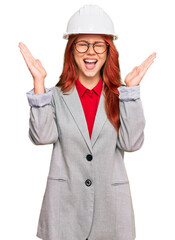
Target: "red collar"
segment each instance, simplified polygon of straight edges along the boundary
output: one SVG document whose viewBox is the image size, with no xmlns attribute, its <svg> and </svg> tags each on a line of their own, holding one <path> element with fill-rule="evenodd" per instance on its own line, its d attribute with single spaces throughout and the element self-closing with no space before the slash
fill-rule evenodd
<svg viewBox="0 0 175 240">
<path fill-rule="evenodd" d="M 77 90 L 80 96 L 80 97 L 84 94 L 86 90 L 90 90 L 84 86 L 79 80 L 78 77 L 76 81 L 77 82 L 75 82 Z M 100 97 L 101 94 L 103 83 L 102 77 L 100 77 L 100 79 L 96 86 L 92 89 L 91 88 L 91 92 L 92 90 L 97 93 Z"/>
</svg>

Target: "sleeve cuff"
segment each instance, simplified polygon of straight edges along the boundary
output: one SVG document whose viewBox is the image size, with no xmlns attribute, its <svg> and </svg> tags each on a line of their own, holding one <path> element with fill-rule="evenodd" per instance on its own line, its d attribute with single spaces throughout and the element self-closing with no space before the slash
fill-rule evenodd
<svg viewBox="0 0 175 240">
<path fill-rule="evenodd" d="M 52 96 L 52 90 L 47 88 L 45 88 L 45 93 L 39 94 L 35 94 L 34 91 L 34 87 L 33 89 L 26 93 L 30 107 L 31 106 L 41 107 L 46 105 L 51 104 Z"/>
<path fill-rule="evenodd" d="M 130 101 L 135 100 L 139 98 L 140 98 L 140 85 L 136 85 L 138 86 L 132 86 L 128 87 L 126 86 L 122 86 L 118 87 L 119 95 L 119 99 L 123 101 Z"/>
</svg>

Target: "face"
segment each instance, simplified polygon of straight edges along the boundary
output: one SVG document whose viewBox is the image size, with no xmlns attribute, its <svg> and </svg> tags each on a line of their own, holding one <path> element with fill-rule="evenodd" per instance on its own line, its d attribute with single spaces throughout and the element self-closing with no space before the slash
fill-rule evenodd
<svg viewBox="0 0 175 240">
<path fill-rule="evenodd" d="M 92 77 L 99 76 L 100 78 L 100 71 L 106 60 L 107 56 L 107 50 L 103 53 L 102 54 L 98 54 L 94 51 L 93 46 L 94 45 L 89 45 L 89 47 L 88 51 L 84 53 L 80 53 L 76 50 L 75 45 L 73 52 L 75 61 L 78 67 L 78 74 L 80 78 L 80 75 L 86 77 Z M 95 43 L 93 42 L 98 41 L 105 42 L 102 36 L 101 35 L 91 34 L 80 34 L 76 41 L 76 42 L 82 40 L 86 41 L 90 43 Z M 95 60 L 98 62 L 94 63 L 88 63 L 88 60 Z"/>
</svg>

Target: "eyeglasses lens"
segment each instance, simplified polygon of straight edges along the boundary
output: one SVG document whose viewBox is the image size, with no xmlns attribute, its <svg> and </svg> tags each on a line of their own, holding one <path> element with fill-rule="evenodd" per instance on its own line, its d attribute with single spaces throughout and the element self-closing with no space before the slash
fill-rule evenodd
<svg viewBox="0 0 175 240">
<path fill-rule="evenodd" d="M 95 43 L 94 45 L 94 49 L 96 53 L 101 53 L 105 52 L 106 48 L 107 48 L 106 43 Z M 76 47 L 77 51 L 81 52 L 79 53 L 83 53 L 86 52 L 88 49 L 88 44 L 84 42 L 80 42 L 82 41 L 76 43 Z"/>
</svg>

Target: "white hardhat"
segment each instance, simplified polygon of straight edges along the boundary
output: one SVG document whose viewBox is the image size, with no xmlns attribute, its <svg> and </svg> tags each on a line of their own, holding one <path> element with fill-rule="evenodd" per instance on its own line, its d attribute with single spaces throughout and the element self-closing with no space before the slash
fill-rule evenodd
<svg viewBox="0 0 175 240">
<path fill-rule="evenodd" d="M 68 39 L 70 34 L 102 34 L 111 35 L 113 36 L 113 40 L 115 40 L 118 38 L 114 31 L 114 26 L 112 21 L 108 15 L 103 11 L 103 9 L 96 5 L 90 4 L 89 5 L 85 5 L 81 8 L 75 13 L 72 16 L 69 20 L 67 26 L 67 31 L 63 36 L 64 39 Z"/>
</svg>

